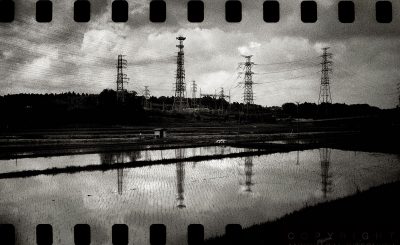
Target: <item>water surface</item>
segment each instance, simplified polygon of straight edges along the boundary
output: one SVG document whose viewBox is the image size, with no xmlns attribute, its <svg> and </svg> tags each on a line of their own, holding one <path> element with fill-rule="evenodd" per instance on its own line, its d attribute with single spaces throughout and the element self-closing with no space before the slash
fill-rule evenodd
<svg viewBox="0 0 400 245">
<path fill-rule="evenodd" d="M 110 152 L 100 153 L 82 154 L 58 156 L 24 158 L 5 160 L 0 160 L 0 173 L 30 170 L 42 170 L 50 168 L 61 168 L 69 166 L 104 165 L 118 163 L 123 163 L 139 161 L 151 161 L 167 159 L 179 158 L 181 159 L 196 156 L 224 155 L 228 154 L 244 152 L 250 150 L 243 148 L 239 148 L 227 146 L 208 146 L 206 147 L 199 147 L 175 149 L 149 150 L 124 151 L 120 152 Z"/>
<path fill-rule="evenodd" d="M 111 226 L 116 223 L 124 223 L 129 226 L 130 244 L 149 244 L 149 226 L 153 223 L 164 223 L 167 227 L 167 244 L 185 244 L 187 224 L 198 223 L 205 225 L 205 238 L 224 233 L 224 225 L 231 223 L 240 223 L 244 227 L 276 218 L 305 206 L 353 194 L 357 191 L 400 179 L 400 164 L 398 155 L 346 151 L 330 149 L 307 150 L 307 151 L 271 154 L 254 157 L 229 158 L 194 163 L 190 162 L 102 171 L 84 172 L 51 176 L 44 175 L 26 178 L 0 179 L 0 221 L 13 223 L 16 227 L 19 244 L 33 244 L 35 233 L 35 226 L 39 223 L 49 223 L 53 225 L 54 239 L 57 244 L 73 244 L 73 226 L 78 223 L 91 224 L 92 244 L 111 244 Z M 180 156 L 185 153 L 178 150 L 173 155 Z"/>
</svg>

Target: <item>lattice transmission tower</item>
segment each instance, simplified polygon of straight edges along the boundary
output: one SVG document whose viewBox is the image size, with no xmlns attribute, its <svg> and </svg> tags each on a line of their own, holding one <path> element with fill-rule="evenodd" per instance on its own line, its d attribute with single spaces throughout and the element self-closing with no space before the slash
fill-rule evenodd
<svg viewBox="0 0 400 245">
<path fill-rule="evenodd" d="M 196 106 L 196 99 L 197 89 L 197 85 L 195 81 L 193 79 L 191 88 L 192 92 L 192 107 L 195 108 Z"/>
<path fill-rule="evenodd" d="M 250 104 L 254 104 L 254 100 L 253 85 L 254 83 L 252 77 L 254 73 L 253 71 L 252 73 L 252 68 L 255 64 L 251 60 L 252 55 L 247 55 L 249 56 L 242 56 L 247 60 L 244 62 L 239 63 L 239 68 L 243 68 L 243 71 L 238 73 L 240 74 L 244 74 L 244 87 L 243 102 L 248 105 Z"/>
<path fill-rule="evenodd" d="M 184 53 L 183 49 L 184 47 L 183 42 L 186 38 L 182 36 L 180 36 L 176 38 L 179 42 L 179 44 L 175 46 L 179 48 L 179 50 L 177 54 L 177 67 L 176 74 L 175 91 L 175 95 L 173 105 L 173 109 L 177 111 L 181 111 L 189 106 L 188 105 L 186 94 L 185 74 L 184 63 Z"/>
<path fill-rule="evenodd" d="M 220 108 L 223 114 L 224 110 L 224 104 L 226 101 L 226 99 L 228 99 L 228 103 L 230 106 L 230 97 L 231 99 L 230 93 L 230 89 L 229 91 L 229 95 L 226 95 L 224 91 L 224 89 L 222 86 L 221 88 L 218 96 L 221 102 Z"/>
<path fill-rule="evenodd" d="M 147 108 L 149 107 L 149 100 L 151 96 L 149 88 L 149 86 L 143 86 L 145 87 L 144 92 L 144 98 L 145 100 L 144 107 Z"/>
<path fill-rule="evenodd" d="M 322 48 L 323 52 L 322 56 L 321 54 L 322 59 L 321 66 L 322 64 L 321 74 L 321 78 L 320 91 L 319 95 L 318 104 L 325 103 L 332 103 L 332 101 L 330 89 L 330 78 L 329 76 L 332 72 L 332 65 L 333 63 L 331 59 L 333 54 L 328 52 L 329 47 L 324 47 L 326 48 Z"/>
<path fill-rule="evenodd" d="M 117 68 L 117 82 L 116 80 L 117 87 L 117 91 L 116 89 L 117 95 L 117 101 L 123 103 L 125 100 L 125 93 L 126 89 L 124 87 L 124 83 L 128 83 L 127 82 L 129 79 L 125 73 L 124 75 L 124 71 L 123 69 L 127 68 L 127 60 L 123 58 L 126 55 L 118 55 Z"/>
</svg>

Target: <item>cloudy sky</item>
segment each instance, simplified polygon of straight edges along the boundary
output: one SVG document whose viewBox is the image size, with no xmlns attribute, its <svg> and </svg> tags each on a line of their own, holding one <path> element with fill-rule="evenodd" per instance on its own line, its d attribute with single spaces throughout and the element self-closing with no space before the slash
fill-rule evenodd
<svg viewBox="0 0 400 245">
<path fill-rule="evenodd" d="M 125 54 L 128 61 L 127 75 L 130 79 L 127 89 L 142 93 L 145 85 L 149 86 L 152 96 L 173 95 L 173 89 L 178 35 L 186 35 L 185 54 L 186 82 L 195 80 L 203 93 L 213 93 L 223 87 L 226 92 L 230 89 L 233 101 L 242 101 L 243 88 L 239 83 L 244 77 L 238 77 L 238 63 L 245 59 L 240 55 L 254 55 L 253 60 L 257 64 L 254 68 L 255 103 L 269 106 L 298 101 L 318 102 L 320 76 L 321 48 L 329 45 L 334 56 L 331 89 L 333 103 L 366 103 L 384 108 L 393 108 L 398 102 L 396 87 L 400 79 L 400 21 L 395 13 L 392 24 L 380 24 L 375 21 L 375 0 L 356 0 L 356 21 L 352 24 L 341 24 L 337 19 L 337 0 L 318 0 L 318 22 L 313 24 L 305 24 L 300 21 L 300 0 L 280 0 L 281 20 L 276 24 L 264 23 L 262 16 L 262 0 L 243 1 L 243 21 L 237 24 L 226 23 L 224 13 L 225 0 L 205 0 L 205 21 L 199 24 L 189 23 L 187 19 L 186 1 L 176 0 L 167 0 L 167 22 L 159 24 L 151 23 L 149 19 L 149 0 L 129 0 L 129 21 L 125 23 L 112 23 L 111 18 L 111 0 L 91 0 L 92 8 L 91 22 L 85 24 L 73 22 L 73 1 L 53 1 L 53 21 L 49 23 L 35 23 L 35 0 L 16 0 L 16 21 L 10 24 L 0 24 L 0 54 L 1 94 L 18 93 L 40 93 L 72 91 L 90 93 L 97 93 L 106 88 L 116 88 L 116 61 L 118 54 Z M 393 1 L 393 10 L 396 14 L 400 9 L 400 1 Z"/>
</svg>

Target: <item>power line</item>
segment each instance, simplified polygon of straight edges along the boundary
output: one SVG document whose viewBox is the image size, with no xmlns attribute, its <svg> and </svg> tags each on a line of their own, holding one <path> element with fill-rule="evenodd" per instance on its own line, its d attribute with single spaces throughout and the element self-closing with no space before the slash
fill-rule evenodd
<svg viewBox="0 0 400 245">
<path fill-rule="evenodd" d="M 308 58 L 295 60 L 291 61 L 283 62 L 270 63 L 266 64 L 258 64 L 258 63 L 254 65 L 267 66 L 278 65 L 285 64 L 289 64 L 296 63 L 300 61 L 305 61 L 315 59 L 319 57 L 310 57 Z"/>
<path fill-rule="evenodd" d="M 295 80 L 295 79 L 307 77 L 320 73 L 320 71 L 318 71 L 316 72 L 304 75 L 293 77 L 288 78 L 284 78 L 276 80 L 269 82 L 259 82 L 259 84 L 267 84 L 279 82 L 291 80 Z"/>
<path fill-rule="evenodd" d="M 306 67 L 292 68 L 294 69 L 281 70 L 269 72 L 261 73 L 254 73 L 257 75 L 266 75 L 279 73 L 286 72 L 294 71 L 299 70 L 312 68 L 314 67 L 307 66 Z"/>
</svg>

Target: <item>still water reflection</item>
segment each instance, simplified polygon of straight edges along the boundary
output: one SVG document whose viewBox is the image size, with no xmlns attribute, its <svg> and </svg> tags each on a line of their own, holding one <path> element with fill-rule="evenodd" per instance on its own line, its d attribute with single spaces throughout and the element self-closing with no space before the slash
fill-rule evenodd
<svg viewBox="0 0 400 245">
<path fill-rule="evenodd" d="M 183 150 L 182 155 L 177 157 L 184 158 L 198 156 L 223 155 L 248 151 L 248 149 L 225 146 L 209 146 L 205 147 L 200 147 L 176 149 L 150 150 L 120 152 L 112 153 L 101 153 L 60 156 L 45 157 L 27 158 L 4 160 L 0 160 L 0 173 L 29 170 L 41 170 L 51 168 L 61 168 L 69 166 L 81 166 L 101 164 L 105 164 L 122 163 L 138 161 L 151 161 L 167 159 L 177 158 L 176 150 Z"/>
<path fill-rule="evenodd" d="M 400 179 L 400 163 L 397 155 L 346 151 L 325 148 L 298 152 L 280 153 L 251 157 L 211 160 L 194 164 L 189 162 L 105 171 L 85 172 L 74 174 L 61 174 L 54 176 L 38 176 L 29 178 L 7 179 L 0 179 L 0 221 L 15 223 L 18 233 L 19 244 L 27 244 L 35 236 L 35 224 L 40 223 L 49 223 L 53 225 L 55 241 L 59 244 L 73 244 L 73 226 L 77 223 L 87 223 L 91 225 L 93 244 L 111 244 L 111 226 L 116 223 L 126 223 L 130 229 L 130 244 L 148 244 L 149 234 L 149 225 L 153 223 L 163 223 L 167 225 L 167 240 L 169 244 L 185 244 L 186 228 L 191 222 L 204 224 L 206 237 L 222 234 L 226 223 L 240 223 L 245 227 L 257 223 L 273 219 L 308 205 L 353 194 L 358 190 L 364 190 L 370 187 Z M 129 159 L 134 156 L 107 153 L 102 156 L 104 163 Z M 176 149 L 173 157 L 183 158 L 189 154 L 188 149 Z"/>
</svg>

